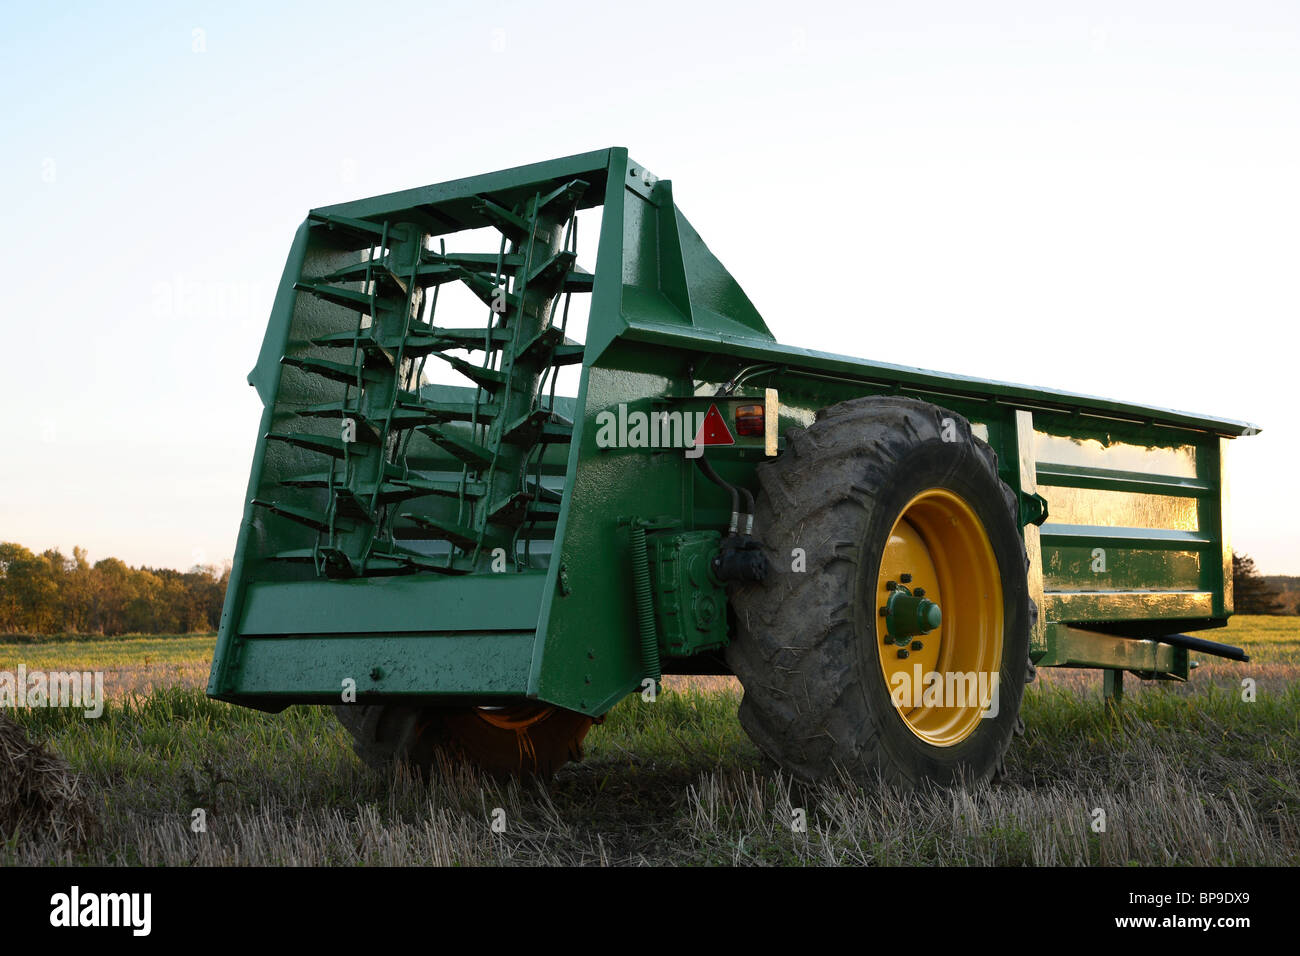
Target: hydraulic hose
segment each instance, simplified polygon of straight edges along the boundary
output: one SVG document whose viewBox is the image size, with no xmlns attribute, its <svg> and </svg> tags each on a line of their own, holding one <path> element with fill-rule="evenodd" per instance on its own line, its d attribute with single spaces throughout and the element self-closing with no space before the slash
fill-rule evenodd
<svg viewBox="0 0 1300 956">
<path fill-rule="evenodd" d="M 701 471 L 710 481 L 729 492 L 732 503 L 732 511 L 730 529 L 730 534 L 735 534 L 738 530 L 740 510 L 740 494 L 735 487 L 723 480 L 705 457 L 702 455 L 694 460 Z M 743 490 L 751 505 L 750 522 L 752 525 L 752 497 L 747 490 Z"/>
</svg>

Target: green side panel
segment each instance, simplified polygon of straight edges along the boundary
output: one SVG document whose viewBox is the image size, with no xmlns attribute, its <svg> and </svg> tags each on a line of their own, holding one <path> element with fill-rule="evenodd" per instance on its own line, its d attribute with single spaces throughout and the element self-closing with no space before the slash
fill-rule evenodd
<svg viewBox="0 0 1300 956">
<path fill-rule="evenodd" d="M 367 631 L 392 633 L 523 630 L 535 629 L 545 575 L 540 572 L 517 574 L 469 575 L 460 578 L 419 575 L 342 581 L 260 582 L 248 585 L 239 630 L 243 635 L 332 634 Z"/>
<path fill-rule="evenodd" d="M 1040 527 L 1047 620 L 1072 623 L 1211 619 L 1221 621 L 1231 614 L 1231 548 L 1223 511 L 1227 493 L 1225 460 L 1227 440 L 1215 434 L 1120 424 L 1104 430 L 1067 418 L 1045 414 L 1035 416 L 1034 466 L 1038 492 L 1048 501 L 1048 520 Z"/>
<path fill-rule="evenodd" d="M 675 206 L 670 181 L 653 179 L 646 185 L 646 170 L 633 160 L 626 160 L 622 183 L 616 178 L 617 156 L 612 160 L 603 215 L 596 283 L 587 346 L 588 362 L 605 364 L 604 352 L 615 339 L 636 327 L 655 331 L 669 345 L 690 347 L 692 338 L 714 341 L 727 337 L 751 340 L 761 346 L 773 346 L 776 342 L 752 302 Z"/>
<path fill-rule="evenodd" d="M 1201 584 L 1201 555 L 1195 551 L 1126 549 L 1121 561 L 1111 561 L 1103 572 L 1092 572 L 1091 567 L 1094 562 L 1091 549 L 1085 546 L 1053 545 L 1043 547 L 1043 564 L 1046 590 L 1055 592 L 1068 591 L 1081 581 L 1086 581 L 1093 590 L 1101 592 L 1150 590 L 1165 588 L 1195 591 Z"/>
<path fill-rule="evenodd" d="M 341 703 L 346 680 L 355 681 L 358 702 L 389 695 L 432 701 L 458 695 L 479 700 L 497 697 L 519 697 L 525 693 L 534 634 L 531 630 L 522 632 L 386 635 L 367 631 L 327 637 L 262 638 L 243 641 L 237 663 L 239 699 L 284 697 L 292 703 Z"/>
<path fill-rule="evenodd" d="M 688 515 L 692 509 L 691 484 L 682 454 L 666 451 L 647 455 L 643 449 L 596 447 L 597 413 L 626 402 L 633 410 L 651 410 L 650 397 L 671 394 L 676 382 L 667 375 L 644 369 L 657 357 L 612 351 L 606 358 L 643 368 L 590 367 L 585 374 L 585 409 L 574 450 L 579 460 L 559 530 L 564 543 L 561 558 L 570 593 L 547 591 L 550 598 L 548 622 L 535 664 L 535 688 L 539 698 L 597 715 L 640 685 L 642 675 L 636 635 L 629 530 L 619 519 Z"/>
</svg>

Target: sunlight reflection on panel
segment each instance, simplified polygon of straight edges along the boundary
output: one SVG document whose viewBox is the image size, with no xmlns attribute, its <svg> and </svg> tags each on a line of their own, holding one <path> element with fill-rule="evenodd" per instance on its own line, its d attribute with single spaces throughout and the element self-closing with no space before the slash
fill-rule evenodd
<svg viewBox="0 0 1300 956">
<path fill-rule="evenodd" d="M 1196 477 L 1196 449 L 1190 445 L 1169 448 L 1147 447 L 1119 442 L 1103 445 L 1099 440 L 1070 438 L 1035 432 L 1035 459 L 1040 462 L 1111 469 L 1190 478 Z"/>
<path fill-rule="evenodd" d="M 1040 492 L 1048 501 L 1051 522 L 1060 524 L 1190 531 L 1199 531 L 1196 498 L 1062 487 L 1041 487 Z"/>
</svg>

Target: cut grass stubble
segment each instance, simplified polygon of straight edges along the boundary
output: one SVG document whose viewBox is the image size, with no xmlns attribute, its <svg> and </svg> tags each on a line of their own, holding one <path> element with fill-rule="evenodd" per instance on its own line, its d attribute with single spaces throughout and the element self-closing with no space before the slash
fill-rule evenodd
<svg viewBox="0 0 1300 956">
<path fill-rule="evenodd" d="M 1106 711 L 1095 691 L 1065 674 L 1048 674 L 1028 689 L 1023 710 L 1027 732 L 1013 743 L 1006 780 L 992 787 L 906 796 L 842 781 L 805 787 L 770 768 L 742 732 L 735 715 L 741 691 L 731 678 L 674 679 L 654 703 L 628 697 L 588 737 L 587 760 L 564 769 L 549 783 L 498 783 L 465 768 L 445 767 L 434 782 L 370 773 L 353 757 L 347 735 L 324 707 L 295 707 L 273 716 L 208 700 L 194 685 L 120 694 L 96 721 L 69 710 L 20 710 L 13 714 L 28 736 L 63 755 L 84 780 L 103 826 L 95 839 L 79 844 L 37 831 L 10 834 L 0 853 L 4 863 L 405 865 L 772 864 L 1020 865 L 1295 864 L 1300 861 L 1300 691 L 1294 629 L 1246 642 L 1259 665 L 1209 665 L 1188 685 L 1140 685 L 1117 714 Z M 1254 703 L 1243 702 L 1238 683 L 1256 667 L 1271 669 Z M 191 829 L 195 809 L 204 810 L 206 833 Z"/>
</svg>

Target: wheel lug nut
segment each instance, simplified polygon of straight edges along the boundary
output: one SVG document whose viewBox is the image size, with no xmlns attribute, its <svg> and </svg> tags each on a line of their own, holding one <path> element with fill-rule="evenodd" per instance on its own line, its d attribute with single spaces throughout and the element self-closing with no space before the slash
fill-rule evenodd
<svg viewBox="0 0 1300 956">
<path fill-rule="evenodd" d="M 879 616 L 884 617 L 888 617 L 888 608 L 885 606 L 881 606 L 879 609 Z"/>
<path fill-rule="evenodd" d="M 924 588 L 918 587 L 913 591 L 913 596 L 920 598 L 925 596 L 926 592 Z"/>
<path fill-rule="evenodd" d="M 912 579 L 912 575 L 909 573 L 901 573 L 900 576 L 900 582 L 903 584 L 907 584 L 911 583 Z"/>
<path fill-rule="evenodd" d="M 909 655 L 908 649 L 904 648 L 900 648 L 897 652 L 898 658 L 902 659 L 906 659 Z"/>
<path fill-rule="evenodd" d="M 893 591 L 897 589 L 898 583 L 892 580 L 886 581 L 885 587 L 887 591 Z"/>
<path fill-rule="evenodd" d="M 915 651 L 921 651 L 923 648 L 923 643 L 919 640 L 914 640 L 911 644 L 911 649 Z"/>
</svg>

